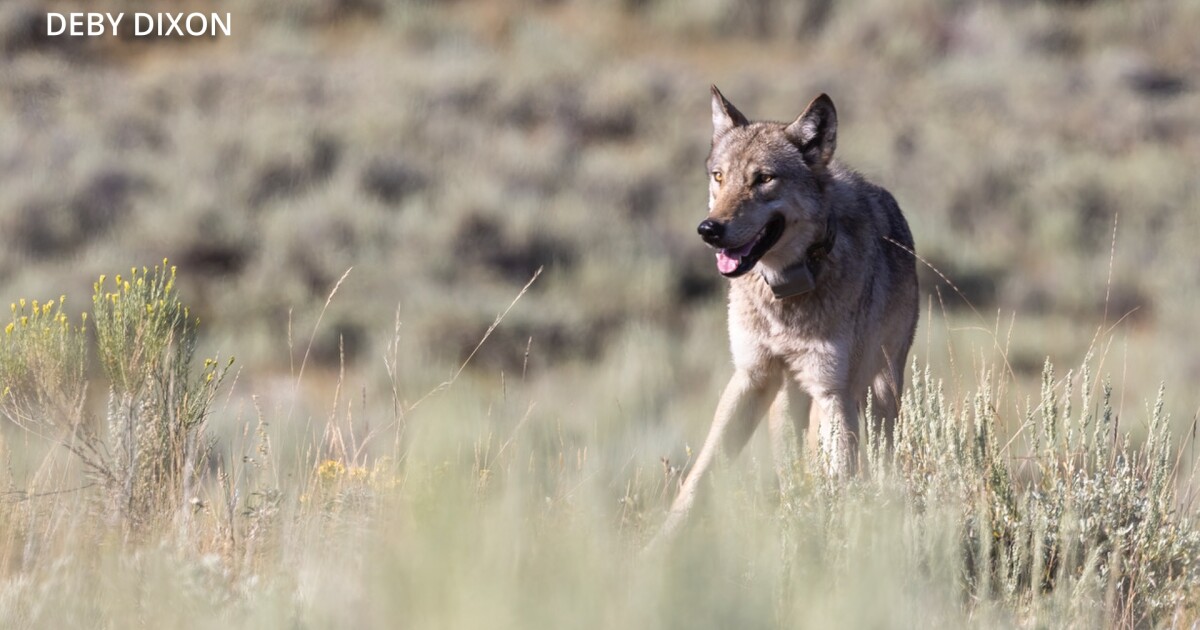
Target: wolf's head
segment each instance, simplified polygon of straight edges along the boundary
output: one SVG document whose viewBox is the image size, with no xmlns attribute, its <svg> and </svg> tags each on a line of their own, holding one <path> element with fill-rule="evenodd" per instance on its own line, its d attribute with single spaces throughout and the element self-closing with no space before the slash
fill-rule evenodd
<svg viewBox="0 0 1200 630">
<path fill-rule="evenodd" d="M 709 214 L 697 229 L 704 241 L 717 249 L 717 266 L 721 274 L 731 278 L 745 274 L 761 261 L 770 268 L 780 269 L 802 258 L 807 248 L 822 234 L 828 214 L 821 199 L 829 178 L 829 169 L 836 144 L 837 118 L 832 100 L 823 93 L 814 100 L 793 123 L 751 122 L 712 86 L 713 142 L 707 165 L 709 176 Z"/>
</svg>

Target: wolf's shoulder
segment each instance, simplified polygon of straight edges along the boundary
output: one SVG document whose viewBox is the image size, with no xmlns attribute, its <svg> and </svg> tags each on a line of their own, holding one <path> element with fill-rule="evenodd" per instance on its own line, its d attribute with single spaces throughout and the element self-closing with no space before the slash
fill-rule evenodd
<svg viewBox="0 0 1200 630">
<path fill-rule="evenodd" d="M 895 241 L 911 250 L 914 246 L 913 236 L 899 204 L 891 192 L 881 186 L 872 184 L 872 204 L 878 207 L 887 223 L 887 233 Z"/>
<path fill-rule="evenodd" d="M 901 208 L 893 194 L 885 187 L 869 180 L 860 173 L 848 167 L 838 164 L 833 175 L 851 194 L 858 211 L 867 217 L 869 221 L 876 225 L 876 229 L 907 248 L 912 249 L 914 245 L 912 234 Z"/>
</svg>

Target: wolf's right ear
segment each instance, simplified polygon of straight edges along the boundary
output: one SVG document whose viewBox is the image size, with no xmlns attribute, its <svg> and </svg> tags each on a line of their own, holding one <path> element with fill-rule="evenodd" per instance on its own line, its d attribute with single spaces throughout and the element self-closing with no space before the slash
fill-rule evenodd
<svg viewBox="0 0 1200 630">
<path fill-rule="evenodd" d="M 837 115 L 832 99 L 823 93 L 812 101 L 803 113 L 792 123 L 785 128 L 785 135 L 800 149 L 805 161 L 810 167 L 817 166 L 824 167 L 831 161 L 836 146 L 837 132 Z"/>
<path fill-rule="evenodd" d="M 724 97 L 714 84 L 711 88 L 712 96 L 712 108 L 713 136 L 714 140 L 734 128 L 750 124 L 745 116 Z"/>
</svg>

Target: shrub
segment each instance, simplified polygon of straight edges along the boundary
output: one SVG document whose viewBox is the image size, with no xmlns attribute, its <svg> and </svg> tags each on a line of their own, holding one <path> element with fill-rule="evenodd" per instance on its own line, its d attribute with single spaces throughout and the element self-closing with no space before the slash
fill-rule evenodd
<svg viewBox="0 0 1200 630">
<path fill-rule="evenodd" d="M 104 275 L 94 284 L 93 308 L 96 354 L 106 380 L 108 398 L 102 423 L 92 417 L 88 404 L 86 312 L 76 327 L 62 310 L 65 297 L 42 304 L 22 300 L 12 306 L 13 318 L 0 345 L 0 382 L 4 386 L 0 412 L 20 427 L 52 439 L 78 457 L 88 475 L 105 489 L 109 519 L 134 530 L 176 513 L 188 514 L 184 508 L 193 497 L 195 479 L 209 449 L 203 434 L 204 420 L 222 381 L 232 363 L 206 359 L 196 375 L 193 370 L 198 318 L 192 318 L 175 291 L 175 267 L 133 268 L 128 278 L 117 275 L 110 284 Z"/>
<path fill-rule="evenodd" d="M 1188 510 L 1181 511 L 1169 419 L 1163 410 L 1163 391 L 1148 412 L 1148 435 L 1141 447 L 1133 447 L 1113 408 L 1111 384 L 1097 382 L 1087 367 L 1057 382 L 1050 362 L 1045 362 L 1040 399 L 1026 403 L 1025 417 L 1012 436 L 996 431 L 999 405 L 988 389 L 957 402 L 947 400 L 940 383 L 914 366 L 912 384 L 904 396 L 894 452 L 885 451 L 878 436 L 870 436 L 866 454 L 876 478 L 862 485 L 882 504 L 897 488 L 911 505 L 908 529 L 931 529 L 928 515 L 953 505 L 958 512 L 960 550 L 957 569 L 972 600 L 1044 619 L 1058 614 L 1089 615 L 1121 627 L 1159 625 L 1178 613 L 1200 587 L 1196 572 L 1200 549 L 1200 535 Z M 1021 451 L 1019 438 L 1026 442 L 1027 454 Z"/>
</svg>

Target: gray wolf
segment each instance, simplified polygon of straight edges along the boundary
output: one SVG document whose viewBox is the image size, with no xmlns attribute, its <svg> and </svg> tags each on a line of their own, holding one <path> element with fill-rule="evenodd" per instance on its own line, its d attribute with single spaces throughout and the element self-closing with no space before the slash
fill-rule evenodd
<svg viewBox="0 0 1200 630">
<path fill-rule="evenodd" d="M 777 467 L 782 474 L 788 447 L 784 442 L 785 423 L 792 422 L 797 436 L 808 434 L 809 453 L 820 455 L 827 469 L 837 477 L 856 473 L 860 419 L 870 395 L 873 419 L 885 440 L 890 441 L 903 383 L 904 367 L 918 319 L 918 287 L 912 234 L 893 195 L 834 159 L 839 124 L 832 99 L 822 93 L 791 123 L 750 121 L 712 86 L 713 145 L 706 164 L 709 175 L 709 214 L 698 226 L 699 236 L 716 251 L 717 272 L 730 279 L 728 319 L 734 374 L 720 398 L 710 432 L 684 480 L 662 531 L 667 536 L 679 526 L 694 502 L 699 482 L 721 448 L 732 458 L 745 446 L 770 404 L 768 427 Z M 792 384 L 813 400 L 807 424 L 790 419 Z"/>
</svg>

